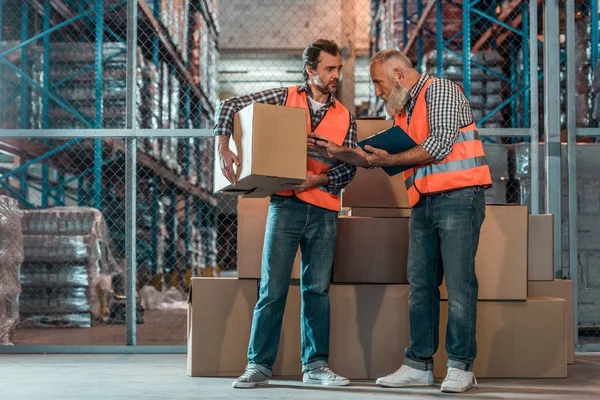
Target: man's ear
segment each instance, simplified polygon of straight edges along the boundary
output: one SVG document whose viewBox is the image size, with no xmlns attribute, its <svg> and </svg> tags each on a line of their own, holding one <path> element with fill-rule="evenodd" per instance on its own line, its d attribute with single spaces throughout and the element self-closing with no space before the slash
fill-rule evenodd
<svg viewBox="0 0 600 400">
<path fill-rule="evenodd" d="M 316 73 L 312 68 L 313 67 L 307 66 L 306 69 L 306 71 L 309 77 L 313 77 L 317 74 Z"/>
<path fill-rule="evenodd" d="M 399 83 L 403 80 L 404 76 L 403 72 L 398 68 L 395 68 L 393 72 L 393 75 L 396 81 Z"/>
</svg>

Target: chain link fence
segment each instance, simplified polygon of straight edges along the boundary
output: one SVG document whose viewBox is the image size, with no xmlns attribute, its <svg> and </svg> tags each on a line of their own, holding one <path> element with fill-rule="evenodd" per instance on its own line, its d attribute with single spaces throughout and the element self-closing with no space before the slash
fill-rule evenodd
<svg viewBox="0 0 600 400">
<path fill-rule="evenodd" d="M 6 238 L 22 240 L 7 242 L 2 251 L 22 255 L 22 264 L 14 257 L 7 261 L 13 280 L 2 284 L 2 308 L 11 318 L 2 319 L 0 341 L 31 345 L 125 345 L 126 262 L 125 140 L 116 138 L 43 139 L 34 137 L 2 138 L 2 161 L 1 186 Z M 4 95 L 0 107 L 1 129 L 126 129 L 127 49 L 127 1 L 6 1 L 1 4 L 0 84 Z M 236 229 L 228 214 L 224 219 L 212 194 L 213 138 L 175 137 L 138 138 L 136 233 L 137 269 L 137 343 L 141 345 L 184 345 L 186 341 L 186 300 L 191 276 L 214 276 L 223 271 L 235 272 L 235 255 L 229 254 Z M 135 120 L 140 129 L 211 129 L 218 97 L 217 9 L 215 1 L 148 1 L 138 2 L 138 31 Z M 19 242 L 23 251 L 13 251 Z"/>
</svg>

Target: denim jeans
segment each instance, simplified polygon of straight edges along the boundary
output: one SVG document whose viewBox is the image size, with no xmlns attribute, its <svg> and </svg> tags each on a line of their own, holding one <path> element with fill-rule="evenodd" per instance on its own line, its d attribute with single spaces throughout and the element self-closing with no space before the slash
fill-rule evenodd
<svg viewBox="0 0 600 400">
<path fill-rule="evenodd" d="M 331 279 L 336 238 L 338 213 L 310 205 L 301 201 L 296 197 L 272 196 L 269 207 L 262 258 L 261 277 L 258 302 L 255 307 L 248 353 L 248 367 L 253 367 L 270 376 L 278 352 L 282 322 L 294 260 L 299 246 L 301 250 L 301 270 L 300 275 L 301 303 L 301 358 L 304 371 L 328 365 L 330 324 L 330 311 L 329 290 Z"/>
<path fill-rule="evenodd" d="M 424 196 L 411 212 L 408 275 L 410 285 L 409 308 L 410 334 L 410 346 L 406 349 L 404 364 L 422 370 L 433 370 L 433 356 L 437 351 L 439 343 L 440 294 L 439 287 L 445 275 L 449 306 L 448 323 L 446 329 L 446 351 L 448 355 L 447 366 L 468 371 L 472 370 L 477 351 L 475 335 L 478 291 L 478 283 L 475 271 L 475 257 L 479 241 L 480 229 L 485 217 L 485 204 L 484 189 L 479 187 L 471 187 L 437 194 Z"/>
</svg>

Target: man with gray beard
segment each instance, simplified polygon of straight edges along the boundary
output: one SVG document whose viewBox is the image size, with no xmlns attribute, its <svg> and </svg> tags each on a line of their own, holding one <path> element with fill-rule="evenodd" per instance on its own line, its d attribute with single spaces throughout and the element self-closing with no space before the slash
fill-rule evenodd
<svg viewBox="0 0 600 400">
<path fill-rule="evenodd" d="M 466 392 L 476 383 L 472 370 L 477 351 L 475 336 L 478 289 L 475 265 L 480 229 L 485 217 L 484 189 L 491 186 L 491 175 L 473 118 L 471 106 L 460 87 L 451 81 L 419 74 L 405 55 L 395 50 L 385 50 L 376 54 L 371 60 L 370 72 L 376 95 L 383 98 L 388 115 L 395 115 L 394 120 L 418 145 L 410 150 L 397 154 L 390 154 L 383 150 L 368 146 L 364 149 L 339 146 L 314 134 L 308 146 L 326 157 L 332 157 L 347 163 L 367 168 L 390 166 L 416 166 L 403 172 L 409 202 L 411 206 L 408 276 L 410 287 L 409 309 L 410 329 L 410 345 L 406 350 L 403 365 L 395 372 L 376 381 L 378 385 L 390 387 L 433 386 L 433 356 L 438 348 L 439 341 L 440 285 L 445 274 L 448 296 L 449 313 L 446 333 L 447 375 L 441 386 L 442 392 Z"/>
</svg>

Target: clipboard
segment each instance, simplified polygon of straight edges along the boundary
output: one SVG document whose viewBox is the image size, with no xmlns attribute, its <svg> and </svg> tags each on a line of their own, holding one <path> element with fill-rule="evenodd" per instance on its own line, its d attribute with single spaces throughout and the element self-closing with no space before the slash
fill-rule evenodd
<svg viewBox="0 0 600 400">
<path fill-rule="evenodd" d="M 357 143 L 364 151 L 364 147 L 368 145 L 380 149 L 384 150 L 391 154 L 397 154 L 411 149 L 417 145 L 416 143 L 401 127 L 394 125 L 389 129 L 375 134 Z M 394 176 L 408 169 L 415 167 L 417 165 L 400 165 L 402 166 L 382 167 L 382 169 L 390 176 Z"/>
</svg>

